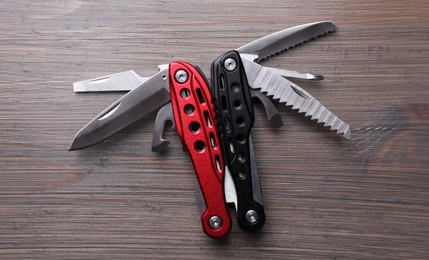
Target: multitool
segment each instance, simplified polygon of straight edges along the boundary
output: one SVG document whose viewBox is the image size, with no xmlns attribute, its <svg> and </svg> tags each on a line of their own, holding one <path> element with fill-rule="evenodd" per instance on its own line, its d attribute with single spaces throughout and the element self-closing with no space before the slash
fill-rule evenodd
<svg viewBox="0 0 429 260">
<path fill-rule="evenodd" d="M 154 111 L 158 111 L 153 132 L 152 151 L 161 152 L 168 148 L 169 141 L 163 138 L 164 127 L 169 120 L 182 140 L 191 158 L 197 178 L 196 192 L 198 205 L 201 211 L 201 221 L 204 232 L 210 237 L 217 238 L 225 236 L 231 228 L 231 219 L 228 212 L 227 204 L 234 204 L 238 225 L 246 231 L 257 231 L 265 224 L 265 215 L 260 184 L 256 166 L 251 135 L 251 130 L 255 120 L 252 101 L 257 98 L 264 105 L 269 120 L 274 127 L 282 126 L 281 117 L 271 100 L 275 100 L 320 123 L 348 139 L 351 134 L 349 125 L 336 116 L 305 90 L 289 80 L 291 78 L 314 80 L 322 80 L 323 76 L 261 66 L 260 62 L 276 54 L 318 37 L 337 30 L 333 22 L 323 21 L 296 26 L 263 37 L 236 49 L 223 54 L 211 64 L 211 85 L 200 69 L 186 62 L 175 62 L 159 66 L 160 71 L 151 77 L 142 77 L 133 71 L 127 71 L 74 83 L 74 92 L 113 91 L 130 91 L 97 116 L 77 133 L 69 150 L 76 150 L 93 145 L 107 138 L 130 124 Z"/>
</svg>

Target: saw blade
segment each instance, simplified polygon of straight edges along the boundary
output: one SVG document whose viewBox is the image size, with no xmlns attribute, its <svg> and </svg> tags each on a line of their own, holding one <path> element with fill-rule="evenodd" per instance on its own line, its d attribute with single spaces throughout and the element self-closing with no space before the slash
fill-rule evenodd
<svg viewBox="0 0 429 260">
<path fill-rule="evenodd" d="M 239 53 L 246 54 L 252 54 L 258 56 L 255 60 L 255 62 L 259 62 L 262 60 L 281 52 L 318 37 L 337 30 L 335 24 L 329 21 L 322 21 L 320 22 L 310 23 L 297 26 L 273 33 L 264 37 L 258 39 L 236 49 Z"/>
<path fill-rule="evenodd" d="M 305 116 L 309 117 L 313 120 L 317 120 L 318 123 L 324 123 L 324 127 L 330 127 L 331 130 L 335 131 L 339 134 L 342 134 L 344 138 L 349 139 L 351 135 L 350 126 L 330 111 L 309 93 L 300 87 L 273 71 L 249 60 L 242 56 L 243 65 L 244 65 L 250 88 L 257 89 L 281 103 L 285 103 L 285 106 L 290 106 L 292 110 L 296 110 L 300 113 L 305 113 Z"/>
</svg>

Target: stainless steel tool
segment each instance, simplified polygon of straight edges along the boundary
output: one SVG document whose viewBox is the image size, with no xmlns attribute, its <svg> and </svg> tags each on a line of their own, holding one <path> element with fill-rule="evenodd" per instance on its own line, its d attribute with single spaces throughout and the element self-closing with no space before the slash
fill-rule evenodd
<svg viewBox="0 0 429 260">
<path fill-rule="evenodd" d="M 275 68 L 265 67 L 259 64 L 263 60 L 313 39 L 335 31 L 336 27 L 332 22 L 323 21 L 292 27 L 263 37 L 222 55 L 212 63 L 212 82 L 210 86 L 214 102 L 213 113 L 216 112 L 219 124 L 220 140 L 218 144 L 214 138 L 208 137 L 207 142 L 213 146 L 220 145 L 225 165 L 222 193 L 226 202 L 235 205 L 238 222 L 241 228 L 249 231 L 261 229 L 265 222 L 265 216 L 260 185 L 254 155 L 251 134 L 254 118 L 251 99 L 259 99 L 265 107 L 268 118 L 274 127 L 280 127 L 282 123 L 280 115 L 270 99 L 275 100 L 320 123 L 348 139 L 351 135 L 350 127 L 301 87 L 288 79 L 293 78 L 312 80 L 322 80 L 323 76 Z M 166 121 L 171 121 L 175 128 L 179 120 L 177 114 L 173 114 L 172 104 L 168 102 L 178 97 L 171 98 L 165 83 L 168 78 L 168 68 L 161 65 L 160 72 L 151 77 L 142 77 L 133 71 L 127 71 L 74 83 L 74 92 L 113 91 L 131 91 L 122 98 L 110 106 L 78 133 L 70 149 L 80 149 L 101 141 L 118 131 L 138 118 L 145 116 L 149 111 L 158 110 L 153 135 L 152 150 L 158 152 L 166 150 L 169 142 L 162 137 Z M 203 191 L 199 180 L 196 188 L 198 204 L 203 212 L 207 207 L 208 193 Z M 175 83 L 188 80 L 188 73 L 181 74 L 175 71 Z M 211 218 L 209 227 L 221 225 L 223 219 Z M 204 114 L 200 118 L 208 124 L 216 125 L 215 119 L 208 120 Z M 195 108 L 184 107 L 182 113 L 191 115 Z M 201 95 L 194 93 L 196 100 L 201 100 Z M 198 69 L 194 74 L 204 75 Z M 190 95 L 185 90 L 181 95 L 185 96 Z M 222 236 L 228 233 L 223 231 Z"/>
</svg>

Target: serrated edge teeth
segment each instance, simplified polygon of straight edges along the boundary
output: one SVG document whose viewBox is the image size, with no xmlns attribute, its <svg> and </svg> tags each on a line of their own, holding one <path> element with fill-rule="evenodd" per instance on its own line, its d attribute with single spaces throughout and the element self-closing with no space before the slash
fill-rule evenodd
<svg viewBox="0 0 429 260">
<path fill-rule="evenodd" d="M 278 100 L 279 103 L 284 103 L 286 107 L 290 107 L 291 109 L 300 113 L 304 113 L 306 117 L 310 117 L 312 121 L 313 120 L 317 120 L 317 123 L 323 123 L 324 127 L 328 127 L 332 131 L 336 131 L 336 133 L 342 135 L 345 139 L 350 139 L 351 133 L 349 125 L 347 124 L 330 111 L 324 106 L 320 102 L 313 98 L 309 100 L 302 98 L 300 98 L 297 94 L 293 95 L 295 93 L 289 88 L 278 87 L 267 91 L 261 91 L 274 100 Z"/>
<path fill-rule="evenodd" d="M 306 91 L 292 82 L 282 77 L 282 76 L 275 72 L 251 61 L 243 59 L 243 63 L 249 83 L 249 86 L 253 89 L 257 89 L 269 97 L 300 113 L 304 113 L 306 117 L 310 117 L 312 121 L 317 119 L 317 123 L 324 123 L 324 127 L 330 127 L 330 130 L 334 131 L 336 130 L 338 134 L 343 134 L 344 138 L 349 139 L 351 134 L 349 125 L 348 125 L 330 111 Z"/>
</svg>

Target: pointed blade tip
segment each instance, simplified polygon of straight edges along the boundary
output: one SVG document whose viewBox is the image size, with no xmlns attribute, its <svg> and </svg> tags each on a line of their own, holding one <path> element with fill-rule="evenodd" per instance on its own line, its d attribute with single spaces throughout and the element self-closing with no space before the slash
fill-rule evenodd
<svg viewBox="0 0 429 260">
<path fill-rule="evenodd" d="M 75 138 L 69 148 L 68 151 L 74 151 L 79 150 L 83 148 L 85 148 L 77 144 L 79 142 L 76 142 L 76 138 Z"/>
<path fill-rule="evenodd" d="M 68 150 L 69 151 L 74 151 L 79 150 L 79 148 L 73 145 L 75 144 L 72 143 Z"/>
<path fill-rule="evenodd" d="M 338 29 L 334 22 L 330 21 L 325 21 L 325 22 L 330 24 L 335 32 L 336 31 L 338 30 Z"/>
<path fill-rule="evenodd" d="M 99 142 L 92 142 L 90 141 L 81 134 L 81 131 L 79 131 L 76 135 L 71 144 L 68 151 L 74 151 L 83 149 L 91 146 Z"/>
<path fill-rule="evenodd" d="M 344 138 L 348 140 L 351 140 L 351 134 L 350 127 L 349 127 L 344 131 L 343 136 Z"/>
</svg>

